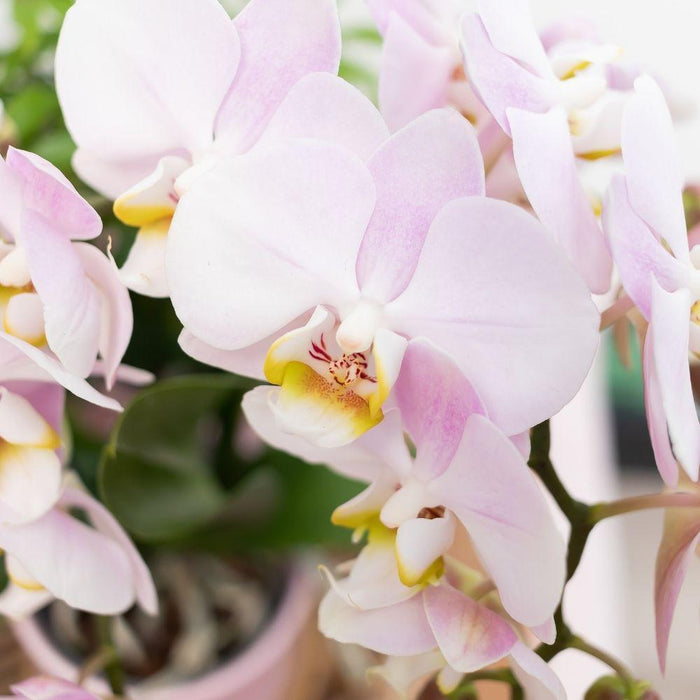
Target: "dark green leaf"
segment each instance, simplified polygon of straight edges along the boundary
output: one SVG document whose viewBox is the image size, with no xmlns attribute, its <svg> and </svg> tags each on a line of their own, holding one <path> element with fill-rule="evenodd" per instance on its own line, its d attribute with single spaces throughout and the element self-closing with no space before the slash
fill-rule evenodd
<svg viewBox="0 0 700 700">
<path fill-rule="evenodd" d="M 219 514 L 227 499 L 226 492 L 217 476 L 217 459 L 221 459 L 219 445 L 226 430 L 225 423 L 233 420 L 231 413 L 222 410 L 229 405 L 239 406 L 241 395 L 252 385 L 245 380 L 229 375 L 202 375 L 166 380 L 142 392 L 129 406 L 116 427 L 100 464 L 100 492 L 106 504 L 133 534 L 145 540 L 156 541 L 170 540 L 194 531 Z M 233 453 L 230 449 L 224 458 L 230 461 L 227 467 L 244 473 L 249 465 L 237 464 Z"/>
</svg>

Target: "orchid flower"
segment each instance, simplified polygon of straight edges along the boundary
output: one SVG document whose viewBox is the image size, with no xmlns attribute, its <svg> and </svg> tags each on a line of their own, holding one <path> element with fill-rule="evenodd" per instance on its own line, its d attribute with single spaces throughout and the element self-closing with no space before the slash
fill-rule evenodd
<svg viewBox="0 0 700 700">
<path fill-rule="evenodd" d="M 257 142 L 286 93 L 301 77 L 316 71 L 337 72 L 340 54 L 340 28 L 333 0 L 252 0 L 233 22 L 217 0 L 78 0 L 66 15 L 56 54 L 56 85 L 67 126 L 78 147 L 74 162 L 75 169 L 86 182 L 115 201 L 115 213 L 123 222 L 140 230 L 121 273 L 123 281 L 133 290 L 152 296 L 169 296 L 163 263 L 170 221 L 180 197 L 195 178 L 225 156 L 245 152 Z"/>
<path fill-rule="evenodd" d="M 3 383 L 0 387 L 0 525 L 25 523 L 41 517 L 53 507 L 61 495 L 62 473 L 62 461 L 60 453 L 64 391 L 58 384 L 31 382 Z"/>
<path fill-rule="evenodd" d="M 56 380 L 80 396 L 109 407 L 115 407 L 116 402 L 98 395 L 83 380 L 95 369 L 98 353 L 102 357 L 108 388 L 112 385 L 118 368 L 131 336 L 133 323 L 130 299 L 106 256 L 85 241 L 99 236 L 102 226 L 99 216 L 55 167 L 36 155 L 10 147 L 6 160 L 0 159 L 0 313 L 2 317 L 1 342 L 13 346 Z"/>
<path fill-rule="evenodd" d="M 329 141 L 335 131 L 324 115 L 307 112 L 305 121 L 290 107 L 280 131 L 305 128 L 305 138 L 278 140 L 203 175 L 181 201 L 173 222 L 167 262 L 173 305 L 186 330 L 181 343 L 196 358 L 238 373 L 266 379 L 281 387 L 273 400 L 280 425 L 326 447 L 347 443 L 378 423 L 410 338 L 425 337 L 453 357 L 475 385 L 494 422 L 508 434 L 519 433 L 556 412 L 571 398 L 585 377 L 598 341 L 597 314 L 584 284 L 536 220 L 518 207 L 484 197 L 484 171 L 472 126 L 452 109 L 430 111 L 381 143 L 378 114 L 359 93 L 348 93 L 345 107 L 357 128 L 342 134 L 342 145 Z"/>
<path fill-rule="evenodd" d="M 384 40 L 379 85 L 379 104 L 382 114 L 393 132 L 429 110 L 450 105 L 455 107 L 474 124 L 481 125 L 488 113 L 465 79 L 459 47 L 459 17 L 467 8 L 469 0 L 368 0 L 368 4 Z"/>
<path fill-rule="evenodd" d="M 16 619 L 32 613 L 56 597 L 74 608 L 98 614 L 113 615 L 125 612 L 136 602 L 148 613 L 156 614 L 158 606 L 156 593 L 150 573 L 131 541 L 116 520 L 99 502 L 80 490 L 66 487 L 55 506 L 39 518 L 30 522 L 0 525 L 0 547 L 5 551 L 5 563 L 10 582 L 0 596 L 0 613 Z M 72 515 L 73 510 L 84 512 L 92 526 Z"/>
<path fill-rule="evenodd" d="M 700 429 L 690 380 L 689 353 L 700 353 L 699 309 L 700 305 L 700 278 L 698 250 L 687 236 L 682 199 L 683 180 L 676 153 L 671 118 L 661 90 L 651 78 L 641 77 L 635 83 L 635 94 L 630 100 L 624 114 L 622 129 L 622 152 L 627 174 L 613 178 L 609 192 L 604 224 L 624 288 L 649 324 L 644 344 L 645 398 L 650 435 L 660 473 L 668 485 L 675 486 L 679 479 L 678 462 L 693 481 L 697 481 L 700 468 Z"/>
<path fill-rule="evenodd" d="M 398 411 L 389 412 L 382 426 L 351 445 L 332 449 L 312 448 L 297 436 L 290 436 L 278 428 L 269 400 L 270 387 L 258 387 L 244 398 L 243 409 L 250 424 L 266 442 L 311 461 L 327 463 L 339 471 L 372 483 L 363 493 L 334 511 L 333 522 L 363 531 L 379 521 L 388 534 L 379 544 L 366 549 L 365 562 L 386 569 L 387 551 L 397 572 L 389 591 L 382 591 L 383 575 L 367 576 L 364 595 L 381 598 L 399 588 L 406 598 L 442 575 L 443 558 L 452 546 L 458 527 L 466 528 L 483 563 L 495 583 L 506 611 L 515 619 L 531 627 L 551 630 L 550 620 L 561 597 L 565 570 L 565 546 L 541 491 L 517 447 L 486 418 L 483 404 L 456 364 L 423 341 L 409 343 L 396 387 Z M 405 441 L 401 417 L 417 450 L 413 461 Z"/>
<path fill-rule="evenodd" d="M 686 507 L 668 508 L 665 513 L 663 536 L 658 551 L 656 563 L 655 588 L 656 637 L 657 651 L 661 670 L 665 673 L 666 659 L 671 625 L 680 590 L 693 554 L 697 554 L 697 547 L 700 540 L 700 489 L 697 485 L 684 480 L 681 488 L 698 498 L 698 507 Z"/>
<path fill-rule="evenodd" d="M 630 91 L 616 89 L 617 85 L 610 75 L 610 65 L 618 58 L 620 51 L 617 47 L 599 42 L 585 35 L 568 37 L 560 31 L 546 35 L 547 50 L 536 31 L 525 0 L 505 0 L 499 3 L 482 0 L 478 3 L 478 14 L 466 14 L 461 21 L 462 44 L 467 74 L 477 92 L 502 129 L 512 137 L 516 167 L 526 194 L 535 212 L 563 247 L 595 293 L 608 291 L 611 275 L 611 260 L 592 205 L 580 181 L 576 160 L 595 159 L 620 152 L 620 115 Z"/>
<path fill-rule="evenodd" d="M 384 669 L 375 669 L 374 673 L 381 676 L 405 697 L 409 688 L 418 680 L 426 681 L 436 674 L 438 687 L 446 695 L 458 686 L 464 674 L 474 672 L 506 658 L 524 690 L 527 700 L 563 700 L 566 696 L 560 681 L 548 665 L 520 639 L 517 629 L 493 602 L 481 603 L 463 592 L 470 577 L 464 575 L 462 566 L 450 561 L 448 572 L 437 585 L 430 585 L 403 597 L 375 599 L 368 605 L 366 589 L 374 580 L 383 583 L 391 576 L 389 571 L 377 571 L 374 565 L 368 567 L 363 551 L 353 565 L 349 576 L 335 583 L 322 600 L 319 610 L 319 628 L 324 635 L 339 642 L 357 644 L 390 657 Z"/>
<path fill-rule="evenodd" d="M 35 677 L 11 686 L 12 696 L 3 696 L 0 700 L 10 700 L 20 698 L 27 700 L 100 700 L 97 696 L 87 691 L 76 684 L 60 679 L 44 677 Z"/>
</svg>

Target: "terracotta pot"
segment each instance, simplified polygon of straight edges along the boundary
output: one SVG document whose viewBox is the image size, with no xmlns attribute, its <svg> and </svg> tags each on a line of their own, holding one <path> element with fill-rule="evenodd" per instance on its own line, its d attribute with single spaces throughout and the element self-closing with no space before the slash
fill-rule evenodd
<svg viewBox="0 0 700 700">
<path fill-rule="evenodd" d="M 140 689 L 138 684 L 129 687 L 129 697 L 135 700 L 283 700 L 289 697 L 287 692 L 294 676 L 297 643 L 317 605 L 318 597 L 318 576 L 306 569 L 299 568 L 292 573 L 285 593 L 274 616 L 251 645 L 240 654 L 206 675 L 175 686 Z M 28 657 L 42 673 L 74 681 L 78 679 L 79 671 L 75 664 L 62 653 L 47 636 L 43 628 L 32 618 L 13 625 L 14 634 Z M 84 685 L 94 693 L 109 695 L 109 689 L 102 678 L 92 677 Z"/>
</svg>

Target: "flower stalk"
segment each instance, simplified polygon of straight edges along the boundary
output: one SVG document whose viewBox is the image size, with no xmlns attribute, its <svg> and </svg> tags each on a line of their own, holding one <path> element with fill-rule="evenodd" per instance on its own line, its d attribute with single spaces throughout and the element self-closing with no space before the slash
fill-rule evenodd
<svg viewBox="0 0 700 700">
<path fill-rule="evenodd" d="M 111 690 L 115 697 L 123 697 L 125 694 L 125 674 L 112 636 L 111 625 L 112 618 L 107 616 L 95 616 L 95 624 L 98 637 L 102 650 L 105 656 L 104 671 Z"/>
</svg>

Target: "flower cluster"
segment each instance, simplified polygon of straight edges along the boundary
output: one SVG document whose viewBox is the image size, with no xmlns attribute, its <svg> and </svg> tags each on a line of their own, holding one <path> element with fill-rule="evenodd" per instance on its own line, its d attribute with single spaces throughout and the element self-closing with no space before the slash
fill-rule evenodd
<svg viewBox="0 0 700 700">
<path fill-rule="evenodd" d="M 0 596 L 0 612 L 17 618 L 56 598 L 89 613 L 115 614 L 136 603 L 155 613 L 157 596 L 147 568 L 117 521 L 64 470 L 67 448 L 61 437 L 64 389 L 99 406 L 119 410 L 119 404 L 86 382 L 92 374 L 139 383 L 144 377 L 121 363 L 134 329 L 129 291 L 170 300 L 183 327 L 179 342 L 186 353 L 206 364 L 264 382 L 242 400 L 246 419 L 267 444 L 365 483 L 366 489 L 333 512 L 333 522 L 350 530 L 362 547 L 355 559 L 325 573 L 329 586 L 318 615 L 323 634 L 389 656 L 376 672 L 403 694 L 434 677 L 445 694 L 498 661 L 529 700 L 565 698 L 565 690 L 541 650 L 567 639 L 560 613 L 563 588 L 574 571 L 543 484 L 528 466 L 531 429 L 553 417 L 579 392 L 597 352 L 602 325 L 632 321 L 642 340 L 649 430 L 669 506 L 657 568 L 657 642 L 663 666 L 673 609 L 691 553 L 700 537 L 700 430 L 690 378 L 689 356 L 700 354 L 700 237 L 686 228 L 671 114 L 662 87 L 586 24 L 558 24 L 538 34 L 524 0 L 480 0 L 475 11 L 460 0 L 366 0 L 383 40 L 378 106 L 339 75 L 341 32 L 335 0 L 251 0 L 232 21 L 218 0 L 77 0 L 66 15 L 56 52 L 56 88 L 67 127 L 77 146 L 73 166 L 83 181 L 113 202 L 117 219 L 139 231 L 122 267 L 91 241 L 103 231 L 99 215 L 56 168 L 38 156 L 11 147 L 0 168 L 0 541 L 11 583 Z M 19 697 L 90 697 L 82 691 L 37 678 L 15 688 Z"/>
</svg>

